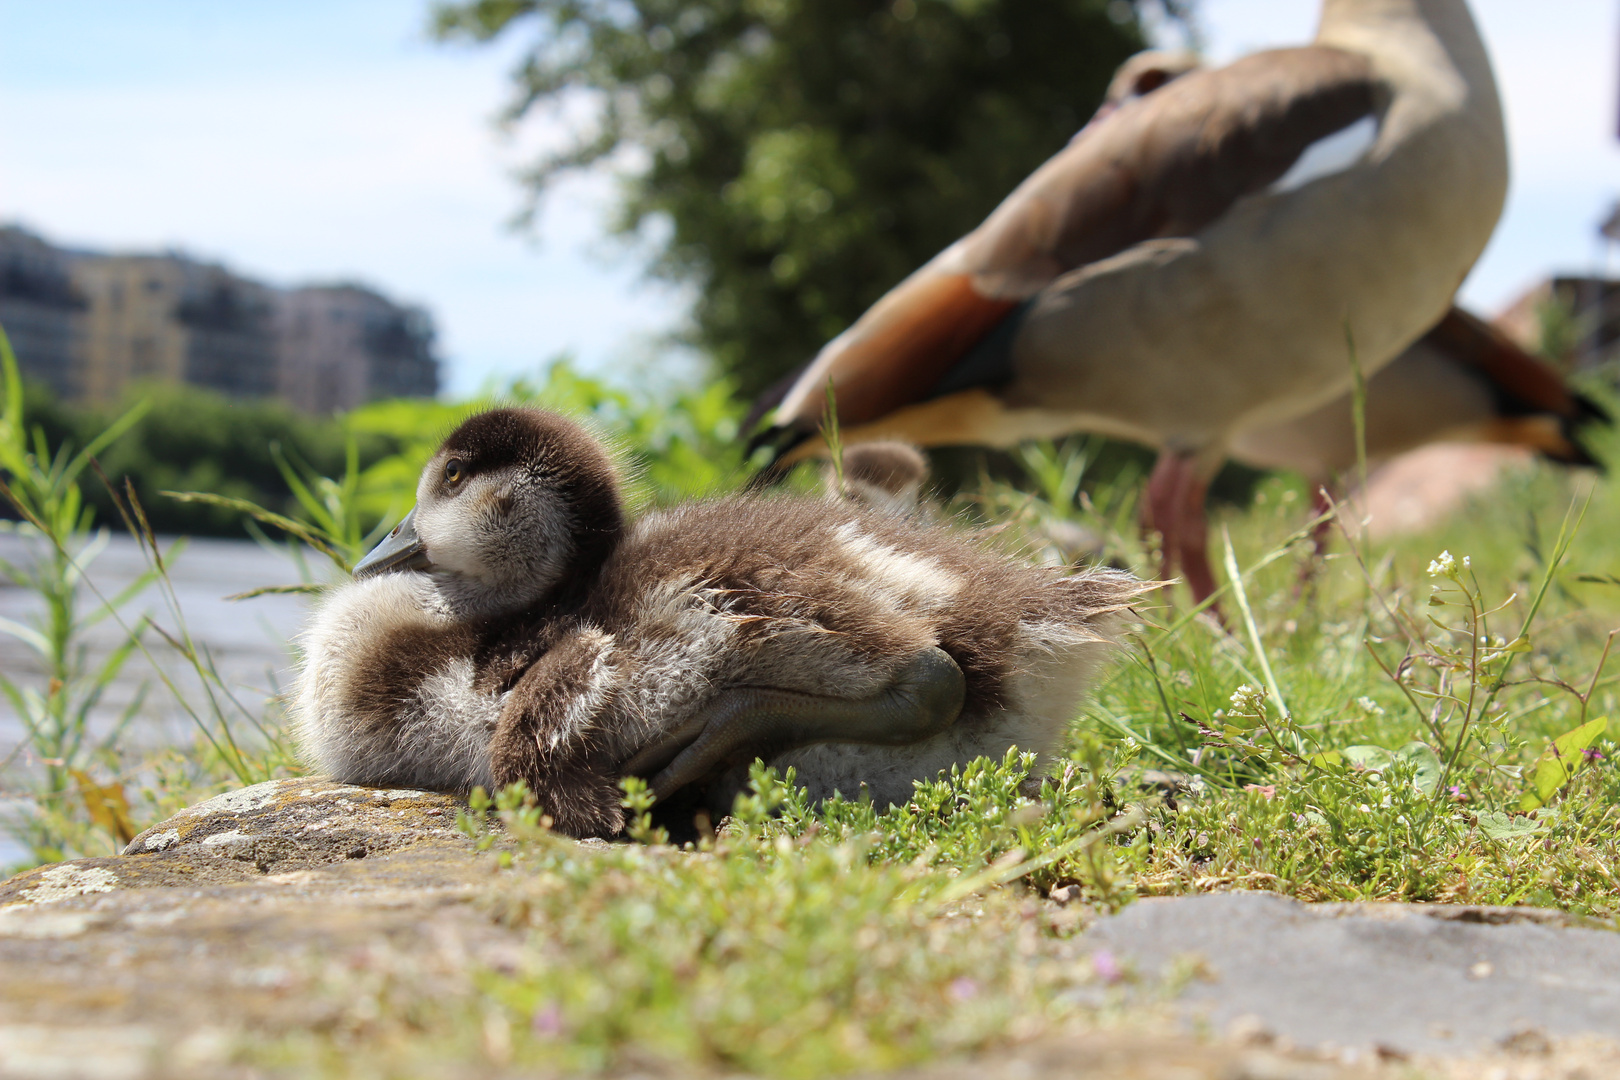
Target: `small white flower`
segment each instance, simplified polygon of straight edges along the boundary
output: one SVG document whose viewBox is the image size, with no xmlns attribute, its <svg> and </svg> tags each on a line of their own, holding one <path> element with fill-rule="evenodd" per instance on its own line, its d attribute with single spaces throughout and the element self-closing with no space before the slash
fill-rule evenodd
<svg viewBox="0 0 1620 1080">
<path fill-rule="evenodd" d="M 1430 577 L 1452 577 L 1456 572 L 1456 562 L 1448 550 L 1443 550 L 1441 554 L 1429 564 L 1427 572 Z"/>
<path fill-rule="evenodd" d="M 1471 558 L 1466 555 L 1462 557 L 1461 566 L 1464 570 L 1470 568 L 1471 564 Z"/>
<path fill-rule="evenodd" d="M 1366 713 L 1374 715 L 1385 715 L 1385 709 L 1368 696 L 1362 696 L 1356 700 L 1356 704 Z"/>
<path fill-rule="evenodd" d="M 1234 711 L 1242 715 L 1259 715 L 1263 714 L 1267 693 L 1259 688 L 1248 684 L 1244 684 L 1234 691 L 1230 698 L 1230 703 Z"/>
<path fill-rule="evenodd" d="M 1392 796 L 1386 793 L 1380 804 L 1380 808 L 1390 808 L 1392 805 Z"/>
<path fill-rule="evenodd" d="M 1369 805 L 1365 804 L 1361 804 L 1358 808 L 1360 812 L 1365 813 L 1370 813 L 1371 809 Z"/>
</svg>

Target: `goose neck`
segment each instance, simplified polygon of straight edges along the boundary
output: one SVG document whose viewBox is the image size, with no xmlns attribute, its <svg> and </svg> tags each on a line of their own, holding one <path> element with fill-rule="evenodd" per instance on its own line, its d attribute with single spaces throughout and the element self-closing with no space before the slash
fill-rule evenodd
<svg viewBox="0 0 1620 1080">
<path fill-rule="evenodd" d="M 1466 0 L 1324 0 L 1316 41 L 1321 44 L 1340 45 L 1364 49 L 1380 44 L 1398 50 L 1414 38 L 1435 40 L 1456 60 L 1484 55 L 1483 43 Z"/>
</svg>

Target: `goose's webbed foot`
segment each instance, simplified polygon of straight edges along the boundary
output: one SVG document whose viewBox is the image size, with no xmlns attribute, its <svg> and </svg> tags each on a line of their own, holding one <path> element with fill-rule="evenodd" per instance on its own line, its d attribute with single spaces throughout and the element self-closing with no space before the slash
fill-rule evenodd
<svg viewBox="0 0 1620 1080">
<path fill-rule="evenodd" d="M 652 791 L 659 800 L 739 759 L 767 758 L 804 746 L 826 742 L 902 745 L 917 742 L 948 729 L 962 711 L 966 683 L 960 667 L 940 648 L 929 648 L 918 654 L 886 690 L 865 699 L 840 698 L 766 687 L 737 687 L 720 693 L 699 715 L 640 750 L 621 767 L 626 775 L 650 776 Z"/>
</svg>

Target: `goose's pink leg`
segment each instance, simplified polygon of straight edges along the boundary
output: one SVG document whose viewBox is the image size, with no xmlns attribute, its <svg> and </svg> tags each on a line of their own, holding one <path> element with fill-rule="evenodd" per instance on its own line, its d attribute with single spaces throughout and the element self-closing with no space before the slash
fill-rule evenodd
<svg viewBox="0 0 1620 1080">
<path fill-rule="evenodd" d="M 1313 588 L 1317 576 L 1323 566 L 1330 542 L 1333 519 L 1324 519 L 1317 522 L 1311 530 L 1311 552 L 1302 564 L 1294 590 L 1295 599 L 1304 595 L 1307 589 Z M 1334 507 L 1329 492 L 1324 482 L 1312 484 L 1311 513 L 1313 519 L 1320 518 Z"/>
<path fill-rule="evenodd" d="M 1160 534 L 1161 563 L 1159 576 L 1161 580 L 1168 580 L 1174 577 L 1176 566 L 1175 528 L 1178 520 L 1176 509 L 1177 467 L 1178 456 L 1167 450 L 1161 453 L 1148 480 L 1142 512 L 1143 532 L 1156 531 Z"/>
<path fill-rule="evenodd" d="M 1311 537 L 1314 556 L 1319 560 L 1326 555 L 1334 522 L 1330 517 L 1317 523 L 1312 530 Z M 1333 502 L 1325 482 L 1313 484 L 1311 511 L 1312 519 L 1321 517 L 1333 509 Z"/>
<path fill-rule="evenodd" d="M 1196 602 L 1201 603 L 1215 593 L 1216 581 L 1207 556 L 1208 530 L 1205 510 L 1208 482 L 1202 470 L 1188 457 L 1180 495 L 1181 517 L 1178 526 L 1178 559 L 1184 576 Z"/>
<path fill-rule="evenodd" d="M 1205 500 L 1208 484 L 1208 470 L 1197 454 L 1163 450 L 1147 483 L 1144 525 L 1160 532 L 1162 548 L 1161 578 L 1168 579 L 1180 571 L 1198 603 L 1206 599 L 1215 591 L 1215 579 L 1207 558 L 1207 530 Z"/>
</svg>

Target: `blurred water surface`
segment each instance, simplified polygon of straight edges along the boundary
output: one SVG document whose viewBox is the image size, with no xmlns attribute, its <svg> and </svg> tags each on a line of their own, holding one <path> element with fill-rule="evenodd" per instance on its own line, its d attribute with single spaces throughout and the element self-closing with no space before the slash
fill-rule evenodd
<svg viewBox="0 0 1620 1080">
<path fill-rule="evenodd" d="M 272 595 L 231 602 L 224 597 L 260 586 L 297 583 L 300 571 L 290 555 L 244 540 L 193 539 L 169 567 L 175 600 L 194 641 L 211 656 L 225 683 L 249 711 L 262 715 L 269 697 L 287 685 L 291 663 L 289 644 L 303 620 L 308 598 L 295 595 Z M 140 751 L 192 743 L 197 727 L 156 673 L 160 668 L 199 711 L 205 707 L 199 678 L 159 634 L 148 631 L 145 640 L 150 659 L 136 651 L 92 713 L 91 730 L 104 736 L 145 687 L 145 702 L 121 738 Z M 173 634 L 178 621 L 155 583 L 120 607 L 118 619 L 107 618 L 85 636 L 89 666 L 94 669 L 145 614 Z M 102 596 L 113 597 L 148 568 L 139 548 L 128 536 L 114 535 L 87 571 L 90 586 L 81 589 L 81 610 L 94 610 Z M 21 685 L 43 688 L 45 678 L 42 660 L 25 642 L 0 633 L 0 672 Z M 37 595 L 0 581 L 0 616 L 33 627 L 43 617 L 44 605 Z M 0 814 L 17 804 L 31 767 L 38 767 L 25 749 L 0 776 Z M 26 732 L 10 702 L 0 697 L 0 762 L 8 758 Z M 0 533 L 0 559 L 26 563 L 34 556 L 29 540 Z M 0 835 L 0 867 L 18 861 L 27 854 Z M 238 716 L 238 738 L 253 738 L 253 728 Z M 324 573 L 325 560 L 317 556 L 309 566 Z"/>
</svg>

